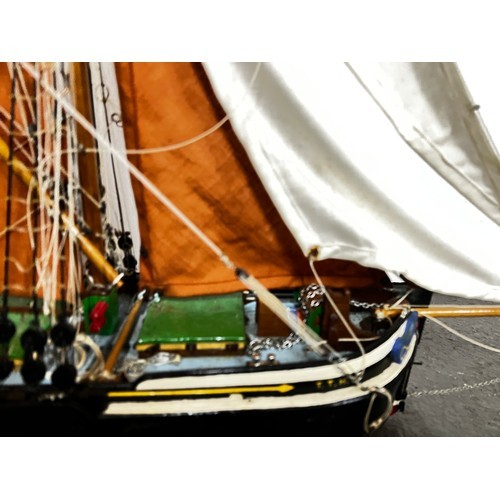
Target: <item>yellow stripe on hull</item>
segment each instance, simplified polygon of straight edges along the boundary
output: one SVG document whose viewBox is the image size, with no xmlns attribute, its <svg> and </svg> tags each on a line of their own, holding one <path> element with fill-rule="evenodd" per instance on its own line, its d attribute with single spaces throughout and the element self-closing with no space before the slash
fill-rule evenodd
<svg viewBox="0 0 500 500">
<path fill-rule="evenodd" d="M 291 385 L 283 384 L 278 386 L 243 387 L 225 388 L 190 389 L 182 390 L 143 391 L 122 391 L 110 392 L 106 395 L 111 398 L 148 397 L 173 396 L 213 395 L 224 394 L 230 394 L 254 392 L 278 392 L 282 393 L 289 392 L 295 388 Z"/>
</svg>

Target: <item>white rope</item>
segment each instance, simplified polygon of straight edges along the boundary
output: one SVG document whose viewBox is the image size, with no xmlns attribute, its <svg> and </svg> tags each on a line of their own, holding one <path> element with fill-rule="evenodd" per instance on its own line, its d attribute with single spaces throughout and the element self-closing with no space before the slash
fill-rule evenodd
<svg viewBox="0 0 500 500">
<path fill-rule="evenodd" d="M 37 93 L 40 97 L 39 125 L 42 120 L 46 126 L 47 132 L 43 137 L 43 145 L 39 149 L 38 175 L 39 185 L 41 190 L 40 199 L 45 200 L 50 198 L 49 192 L 51 175 L 55 158 L 52 153 L 54 149 L 54 113 L 53 115 L 54 102 L 50 95 L 41 91 L 41 85 L 39 81 L 38 89 Z M 55 235 L 52 226 L 51 211 L 51 207 L 46 207 L 42 212 L 43 223 L 47 225 L 47 230 L 42 234 L 41 241 L 41 247 L 42 251 L 40 261 L 43 271 L 39 273 L 39 281 L 37 284 L 37 288 L 41 287 L 43 291 L 43 311 L 45 315 L 50 315 L 53 305 L 51 301 L 51 277 L 49 271 L 52 250 L 57 244 L 54 238 Z M 52 80 L 52 72 L 45 68 L 42 74 L 42 80 L 46 85 L 50 85 Z"/>
<path fill-rule="evenodd" d="M 68 256 L 67 277 L 66 302 L 72 306 L 73 315 L 79 310 L 80 304 L 80 297 L 79 293 L 81 272 L 80 267 L 81 261 L 77 238 L 73 231 L 68 231 Z M 78 211 L 77 202 L 81 200 L 76 198 L 77 194 L 76 186 L 80 186 L 78 174 L 78 169 L 77 158 L 75 154 L 67 154 L 67 167 L 66 171 L 61 164 L 61 171 L 66 175 L 67 181 L 67 196 L 68 218 L 72 221 L 72 225 L 77 226 L 76 219 Z M 73 119 L 68 117 L 67 122 L 65 139 L 67 144 L 73 145 L 77 143 L 77 137 L 76 130 Z M 64 75 L 66 76 L 63 83 L 65 89 L 70 95 L 70 90 L 66 82 L 69 82 L 69 74 L 66 65 L 63 64 Z M 64 154 L 62 150 L 60 154 Z"/>
<path fill-rule="evenodd" d="M 413 291 L 413 289 L 410 289 L 401 297 L 395 302 L 391 305 L 388 306 L 389 310 L 391 308 L 395 308 L 399 306 Z"/>
<path fill-rule="evenodd" d="M 14 149 L 17 155 L 20 153 L 24 155 L 27 160 L 33 164 L 34 158 L 24 147 L 29 141 L 21 143 L 19 139 L 16 139 L 17 135 L 13 133 L 14 137 Z M 8 123 L 10 123 L 10 114 L 0 105 L 0 113 L 6 116 Z M 0 119 L 0 127 L 7 133 L 9 133 L 9 126 Z M 21 137 L 25 138 L 26 136 L 25 132 L 17 121 L 14 121 L 14 126 L 22 131 Z"/>
<path fill-rule="evenodd" d="M 468 342 L 472 344 L 482 348 L 496 353 L 500 353 L 500 349 L 492 347 L 470 338 L 460 333 L 456 330 L 437 319 L 429 315 L 424 312 L 419 312 L 419 314 L 432 321 L 436 323 L 451 333 Z"/>
<path fill-rule="evenodd" d="M 76 302 L 78 294 L 78 290 L 79 284 L 75 281 L 76 275 L 77 258 L 76 255 L 76 237 L 73 232 L 69 232 L 68 239 L 68 251 L 67 288 L 66 292 L 67 296 L 67 302 L 73 306 L 73 311 L 76 311 Z M 71 221 L 75 221 L 75 216 L 76 210 L 74 192 L 74 167 L 71 154 L 68 158 L 67 181 L 67 193 L 68 215 Z"/>
<path fill-rule="evenodd" d="M 17 108 L 21 123 L 21 126 L 26 135 L 29 137 L 29 123 L 31 121 L 27 115 L 26 108 L 26 104 L 19 104 L 20 103 L 27 103 L 28 111 L 32 118 L 33 116 L 33 109 L 30 97 L 27 91 L 25 79 L 24 75 L 18 66 L 16 70 L 17 79 L 20 84 L 16 86 L 15 93 L 16 102 L 18 103 Z M 19 64 L 13 63 L 8 65 L 10 74 L 12 79 L 13 73 L 13 68 Z M 28 145 L 32 156 L 34 155 L 33 146 L 33 142 L 29 141 Z"/>
<path fill-rule="evenodd" d="M 34 210 L 28 214 L 23 216 L 15 222 L 10 225 L 11 226 L 6 227 L 1 231 L 0 232 L 0 239 L 4 237 L 7 232 L 12 231 L 25 232 L 29 232 L 29 230 L 17 227 L 26 221 L 30 219 L 28 218 L 36 211 Z"/>
<path fill-rule="evenodd" d="M 10 256 L 6 258 L 6 260 L 12 263 L 17 269 L 20 273 L 25 274 L 31 272 L 34 266 L 34 263 L 29 265 L 28 267 L 24 267 L 16 257 Z"/>
<path fill-rule="evenodd" d="M 86 190 L 79 184 L 78 191 L 82 193 L 96 208 L 100 208 L 99 202 Z M 82 152 L 77 147 L 72 149 L 61 149 L 60 153 L 61 156 L 68 155 L 68 157 L 73 154 Z M 43 159 L 40 157 L 39 164 L 42 162 L 46 162 L 49 160 L 53 160 L 55 153 L 53 152 L 45 155 Z M 61 170 L 62 174 L 68 176 L 68 170 L 61 164 Z"/>
<path fill-rule="evenodd" d="M 353 339 L 361 353 L 362 365 L 361 371 L 357 374 L 355 382 L 357 386 L 361 389 L 372 393 L 368 407 L 364 419 L 364 429 L 367 434 L 380 428 L 390 415 L 392 410 L 393 402 L 392 394 L 386 389 L 373 386 L 369 387 L 361 384 L 363 378 L 366 370 L 366 360 L 364 347 L 350 325 L 329 293 L 315 268 L 313 257 L 310 255 L 308 260 L 312 271 L 318 284 L 321 288 L 325 296 L 337 315 L 339 317 Z M 379 417 L 370 423 L 369 419 L 377 394 L 385 397 L 387 403 L 385 409 Z"/>
<path fill-rule="evenodd" d="M 20 97 L 26 103 L 30 117 L 33 118 L 34 116 L 34 110 L 31 99 L 30 93 L 27 89 L 26 81 L 24 75 L 21 71 L 18 71 L 18 78 L 22 92 L 22 95 L 20 91 Z"/>
<path fill-rule="evenodd" d="M 380 428 L 390 415 L 392 410 L 393 402 L 392 394 L 385 388 L 363 386 L 361 382 L 364 376 L 366 368 L 366 359 L 364 347 L 350 325 L 329 293 L 326 287 L 320 277 L 314 265 L 315 261 L 311 253 L 308 258 L 310 267 L 317 282 L 321 288 L 325 296 L 337 315 L 340 319 L 360 350 L 362 362 L 362 368 L 352 381 L 361 389 L 372 393 L 368 407 L 364 419 L 364 429 L 367 434 Z M 379 417 L 370 423 L 369 419 L 373 405 L 378 394 L 385 398 L 387 403 L 385 409 Z M 342 362 L 347 365 L 346 361 Z"/>
<path fill-rule="evenodd" d="M 262 63 L 258 62 L 248 86 L 248 89 L 243 97 L 235 107 L 233 110 L 226 114 L 227 115 L 214 125 L 205 131 L 189 139 L 173 144 L 165 146 L 153 148 L 135 149 L 126 150 L 127 155 L 141 155 L 161 153 L 180 149 L 195 143 L 205 138 L 219 129 L 234 115 L 237 110 L 249 95 L 249 93 L 254 84 L 260 69 Z"/>
<path fill-rule="evenodd" d="M 30 211 L 32 196 L 33 189 L 35 188 L 36 182 L 35 178 L 33 177 L 28 188 L 27 199 L 26 198 L 27 213 L 24 218 L 27 222 L 28 235 L 31 249 L 33 250 L 35 246 L 35 238 L 33 225 L 31 221 L 31 216 L 36 212 L 36 208 Z M 36 260 L 37 256 L 35 256 L 35 264 Z"/>
</svg>

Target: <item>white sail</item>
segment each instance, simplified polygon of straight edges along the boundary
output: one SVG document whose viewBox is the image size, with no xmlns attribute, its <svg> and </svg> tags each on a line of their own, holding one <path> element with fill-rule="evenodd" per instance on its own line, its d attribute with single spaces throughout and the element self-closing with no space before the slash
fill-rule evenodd
<svg viewBox="0 0 500 500">
<path fill-rule="evenodd" d="M 457 190 L 495 222 L 500 223 L 500 159 L 479 115 L 480 107 L 471 97 L 456 63 L 420 63 L 350 63 L 349 67 L 391 121 L 404 140 L 431 166 Z"/>
<path fill-rule="evenodd" d="M 472 172 L 469 193 L 482 190 L 482 197 L 489 200 L 489 209 L 478 208 L 477 197 L 469 199 L 424 160 L 425 155 L 410 148 L 380 105 L 361 83 L 353 68 L 341 63 L 320 64 L 301 61 L 293 63 L 264 63 L 253 86 L 248 86 L 256 64 L 240 63 L 206 63 L 205 68 L 220 102 L 231 115 L 232 125 L 278 209 L 306 255 L 314 248 L 319 249 L 319 259 L 336 258 L 353 260 L 365 265 L 399 273 L 423 287 L 442 293 L 500 301 L 500 261 L 497 250 L 500 244 L 500 228 L 494 220 L 494 211 L 498 198 L 498 184 L 491 180 L 495 159 L 491 154 L 491 169 L 483 168 L 484 162 L 476 147 L 476 162 L 472 169 L 468 159 L 475 155 L 463 145 L 464 129 L 454 145 L 450 146 L 447 137 L 445 147 L 452 148 L 468 170 Z M 440 116 L 439 106 L 460 105 L 452 101 L 437 101 L 433 113 Z M 400 109 L 400 100 L 390 103 L 394 109 Z M 406 109 L 405 117 L 413 115 Z"/>
</svg>

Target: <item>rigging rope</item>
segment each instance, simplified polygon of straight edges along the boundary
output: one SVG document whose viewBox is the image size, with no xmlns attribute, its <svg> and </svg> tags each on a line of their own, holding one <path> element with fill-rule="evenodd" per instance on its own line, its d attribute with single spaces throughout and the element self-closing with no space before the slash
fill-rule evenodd
<svg viewBox="0 0 500 500">
<path fill-rule="evenodd" d="M 153 154 L 167 152 L 183 148 L 195 143 L 207 137 L 222 127 L 225 123 L 229 121 L 231 117 L 246 99 L 254 84 L 261 67 L 262 63 L 258 62 L 249 83 L 248 90 L 238 104 L 220 120 L 214 125 L 205 131 L 189 139 L 174 144 L 152 148 L 134 149 L 126 150 L 127 155 L 140 155 Z"/>
<path fill-rule="evenodd" d="M 33 117 L 34 115 L 32 105 L 31 97 L 28 92 L 24 74 L 20 71 L 18 69 L 14 70 L 16 64 L 15 62 L 11 70 L 12 74 L 11 77 L 13 76 L 15 71 L 18 80 L 18 84 L 15 91 L 16 95 L 16 102 L 22 102 L 27 103 L 28 111 L 30 116 Z M 29 130 L 29 126 L 30 120 L 26 112 L 25 106 L 18 106 L 17 109 L 20 116 L 21 124 L 21 128 L 24 130 Z M 30 149 L 30 156 L 33 157 L 33 146 L 31 142 L 27 142 Z"/>
<path fill-rule="evenodd" d="M 500 353 L 500 349 L 492 347 L 470 338 L 459 332 L 436 318 L 429 315 L 424 312 L 420 312 L 419 314 L 432 321 L 436 323 L 451 333 L 468 342 L 472 344 L 482 348 L 496 353 Z"/>
<path fill-rule="evenodd" d="M 21 142 L 15 137 L 21 137 L 25 138 L 26 136 L 24 131 L 18 134 L 17 133 L 13 133 L 14 139 L 15 152 L 23 154 L 30 163 L 34 163 L 34 159 L 29 152 L 25 150 L 24 146 L 29 142 L 27 141 Z M 0 125 L 1 129 L 8 133 L 9 133 L 9 126 L 0 119 Z M 10 114 L 0 105 L 0 113 L 4 114 L 9 123 L 10 121 Z M 15 126 L 22 130 L 18 122 L 15 120 Z"/>
<path fill-rule="evenodd" d="M 366 370 L 366 362 L 365 351 L 359 339 L 329 293 L 326 287 L 320 277 L 314 265 L 314 254 L 311 252 L 308 259 L 311 269 L 316 280 L 333 309 L 342 322 L 360 350 L 362 362 L 362 368 L 360 372 L 354 376 L 347 375 L 354 384 L 363 391 L 368 391 L 371 395 L 370 399 L 364 420 L 364 429 L 367 434 L 376 430 L 381 426 L 390 415 L 393 407 L 393 399 L 392 395 L 387 389 L 374 386 L 370 387 L 362 385 L 362 381 Z M 384 410 L 378 418 L 371 422 L 368 421 L 378 393 L 386 399 L 386 405 Z M 341 361 L 338 367 L 342 367 L 342 363 L 348 366 L 345 361 Z M 334 353 L 335 351 L 329 346 Z"/>
</svg>

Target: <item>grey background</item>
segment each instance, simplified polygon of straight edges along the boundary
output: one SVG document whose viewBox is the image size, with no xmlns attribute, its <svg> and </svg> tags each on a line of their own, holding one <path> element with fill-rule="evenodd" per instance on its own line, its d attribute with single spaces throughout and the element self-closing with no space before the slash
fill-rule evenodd
<svg viewBox="0 0 500 500">
<path fill-rule="evenodd" d="M 436 324 L 427 319 L 408 385 L 408 396 L 404 412 L 393 415 L 380 430 L 372 435 L 380 437 L 405 436 L 495 437 L 500 436 L 500 379 L 500 362 L 500 353 L 492 352 L 471 344 L 447 331 Z M 500 317 L 495 318 L 457 318 L 441 320 L 461 333 L 490 346 L 500 349 Z M 434 294 L 431 304 L 491 304 L 493 303 Z M 455 389 L 445 394 L 435 395 L 426 394 L 416 395 L 420 392 L 441 389 Z M 475 386 L 463 390 L 467 386 Z"/>
</svg>

